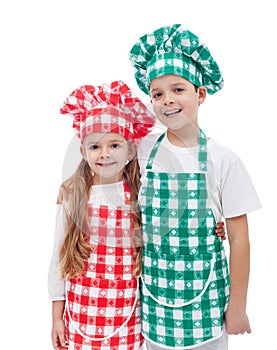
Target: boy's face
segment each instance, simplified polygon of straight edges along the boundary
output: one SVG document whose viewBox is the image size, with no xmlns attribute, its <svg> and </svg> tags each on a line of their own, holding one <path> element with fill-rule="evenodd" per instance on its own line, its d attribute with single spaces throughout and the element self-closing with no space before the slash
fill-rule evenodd
<svg viewBox="0 0 277 350">
<path fill-rule="evenodd" d="M 194 85 L 186 79 L 176 75 L 166 75 L 164 76 L 153 79 L 150 84 L 150 93 L 154 111 L 160 122 L 172 130 L 177 130 L 185 127 L 188 123 L 192 123 L 197 126 L 198 106 L 205 101 L 206 93 L 206 88 L 202 86 L 197 88 L 197 92 Z"/>
</svg>

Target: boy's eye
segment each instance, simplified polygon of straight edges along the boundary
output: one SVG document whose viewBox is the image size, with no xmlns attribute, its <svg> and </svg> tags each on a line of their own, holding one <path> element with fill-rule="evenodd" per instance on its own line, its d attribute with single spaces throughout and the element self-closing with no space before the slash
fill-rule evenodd
<svg viewBox="0 0 277 350">
<path fill-rule="evenodd" d="M 177 88 L 176 87 L 175 92 L 181 92 L 185 90 L 182 88 Z"/>
<path fill-rule="evenodd" d="M 156 99 L 160 97 L 162 94 L 160 93 L 154 93 L 156 94 L 152 95 L 152 98 Z"/>
</svg>

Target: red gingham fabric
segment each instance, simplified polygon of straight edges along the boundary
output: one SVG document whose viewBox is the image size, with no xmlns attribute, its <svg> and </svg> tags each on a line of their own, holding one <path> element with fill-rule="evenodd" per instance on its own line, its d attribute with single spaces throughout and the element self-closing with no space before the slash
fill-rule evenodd
<svg viewBox="0 0 277 350">
<path fill-rule="evenodd" d="M 94 132 L 112 132 L 120 134 L 130 141 L 138 143 L 142 137 L 146 136 L 152 129 L 155 120 L 154 116 L 147 108 L 133 93 L 125 83 L 121 81 L 115 81 L 111 83 L 98 86 L 84 85 L 73 91 L 65 101 L 59 112 L 69 115 L 73 118 L 73 127 L 81 141 L 87 135 Z"/>
<path fill-rule="evenodd" d="M 114 210 L 106 206 L 95 207 L 89 204 L 89 214 L 91 225 L 90 243 L 93 247 L 84 271 L 81 277 L 73 278 L 66 282 L 67 296 L 65 318 L 66 330 L 70 350 L 137 350 L 141 348 L 143 341 L 141 330 L 141 311 L 138 285 L 139 281 L 132 276 L 135 262 L 133 236 L 134 229 L 131 217 L 130 205 L 126 203 L 125 207 L 118 207 Z M 106 338 L 118 330 L 126 321 L 128 323 L 110 338 Z M 129 197 L 129 190 L 125 183 L 126 194 L 125 198 Z"/>
</svg>

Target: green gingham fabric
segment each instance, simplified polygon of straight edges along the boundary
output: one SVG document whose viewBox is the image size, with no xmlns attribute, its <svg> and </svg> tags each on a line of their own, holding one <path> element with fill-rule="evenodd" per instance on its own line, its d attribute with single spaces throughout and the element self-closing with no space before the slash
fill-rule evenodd
<svg viewBox="0 0 277 350">
<path fill-rule="evenodd" d="M 132 48 L 129 55 L 131 63 L 135 71 L 135 77 L 139 87 L 143 91 L 149 95 L 149 84 L 155 78 L 169 74 L 181 76 L 197 86 L 205 86 L 209 94 L 213 94 L 218 91 L 223 87 L 223 78 L 219 68 L 206 45 L 194 34 L 185 28 L 180 24 L 175 24 L 171 26 L 165 26 L 141 37 L 139 39 Z"/>
<path fill-rule="evenodd" d="M 222 242 L 214 233 L 216 222 L 211 208 L 207 208 L 208 195 L 206 186 L 207 152 L 206 137 L 200 129 L 199 138 L 199 152 L 198 157 L 199 173 L 160 173 L 152 172 L 152 165 L 160 144 L 165 134 L 161 135 L 154 146 L 149 158 L 147 168 L 147 185 L 142 187 L 140 192 L 139 201 L 142 214 L 144 247 L 143 252 L 142 294 L 142 328 L 145 338 L 157 343 L 161 346 L 186 349 L 206 342 L 221 335 L 223 322 L 223 314 L 228 302 L 229 294 L 229 275 L 227 262 Z"/>
</svg>

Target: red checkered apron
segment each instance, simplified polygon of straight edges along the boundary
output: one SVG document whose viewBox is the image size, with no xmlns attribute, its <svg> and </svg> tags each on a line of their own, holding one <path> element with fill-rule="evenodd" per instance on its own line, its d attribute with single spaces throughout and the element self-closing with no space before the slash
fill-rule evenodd
<svg viewBox="0 0 277 350">
<path fill-rule="evenodd" d="M 139 290 L 139 280 L 132 277 L 135 260 L 133 256 L 134 251 L 133 242 L 133 226 L 129 204 L 130 192 L 128 186 L 124 183 L 125 201 L 126 205 L 113 209 L 107 206 L 101 206 L 89 205 L 89 214 L 91 225 L 90 243 L 92 247 L 91 255 L 86 263 L 85 269 L 81 277 L 71 278 L 66 283 L 67 296 L 66 303 L 65 321 L 70 350 L 136 350 L 141 348 L 143 341 L 141 330 L 141 314 Z"/>
</svg>

